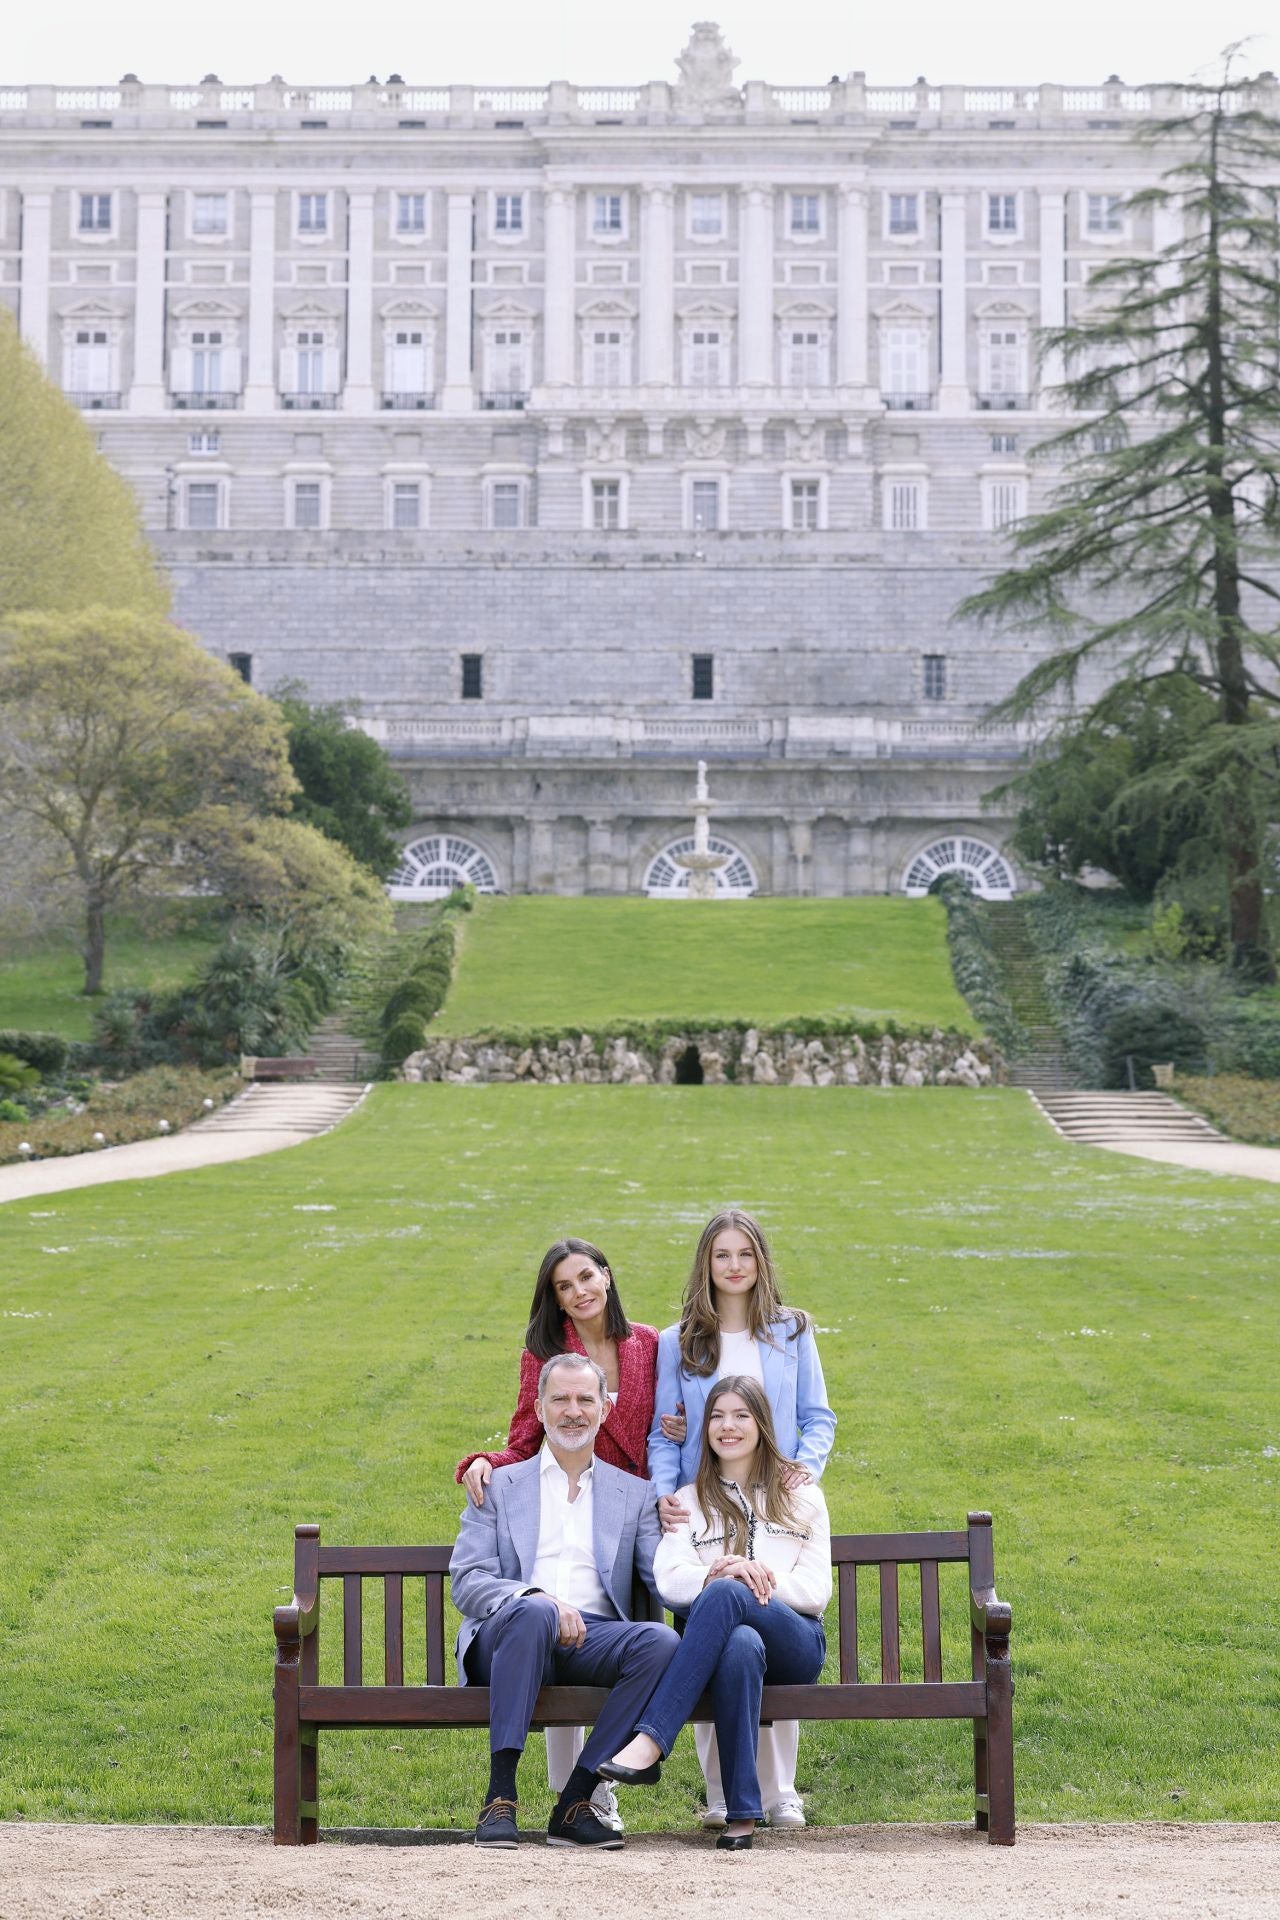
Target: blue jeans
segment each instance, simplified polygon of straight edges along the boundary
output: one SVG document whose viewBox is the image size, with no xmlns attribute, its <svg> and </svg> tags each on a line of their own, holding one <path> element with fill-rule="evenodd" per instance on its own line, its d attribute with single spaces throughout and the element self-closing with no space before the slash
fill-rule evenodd
<svg viewBox="0 0 1280 1920">
<path fill-rule="evenodd" d="M 756 1764 L 756 1750 L 763 1684 L 806 1684 L 819 1676 L 827 1645 L 822 1620 L 796 1612 L 775 1597 L 762 1605 L 742 1581 L 723 1577 L 707 1585 L 691 1607 L 680 1644 L 636 1727 L 654 1740 L 666 1756 L 704 1691 L 710 1686 L 729 1821 L 763 1818 Z"/>
</svg>

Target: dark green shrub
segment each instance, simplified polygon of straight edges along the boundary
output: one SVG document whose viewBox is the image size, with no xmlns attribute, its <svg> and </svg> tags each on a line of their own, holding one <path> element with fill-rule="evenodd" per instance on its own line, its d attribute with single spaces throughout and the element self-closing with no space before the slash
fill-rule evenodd
<svg viewBox="0 0 1280 1920">
<path fill-rule="evenodd" d="M 67 1063 L 69 1043 L 61 1034 L 37 1031 L 0 1030 L 0 1052 L 14 1056 L 37 1070 L 39 1074 L 46 1077 L 60 1072 Z"/>
<path fill-rule="evenodd" d="M 1150 1090 L 1155 1084 L 1151 1068 L 1154 1063 L 1171 1062 L 1181 1073 L 1203 1073 L 1207 1061 L 1204 1028 L 1170 1005 L 1156 1001 L 1139 1001 L 1113 1015 L 1104 1030 L 1102 1047 L 1103 1087 L 1121 1090 L 1129 1086 L 1128 1063 L 1131 1059 L 1137 1088 Z"/>
<path fill-rule="evenodd" d="M 415 1014 L 425 1022 L 431 1018 L 440 1006 L 443 996 L 433 984 L 414 974 L 393 991 L 382 1013 L 382 1026 L 388 1031 L 403 1014 Z"/>
<path fill-rule="evenodd" d="M 381 1053 L 383 1065 L 388 1068 L 399 1067 L 409 1055 L 422 1049 L 426 1044 L 428 1036 L 426 1024 L 420 1015 L 408 1012 L 401 1015 L 390 1027 L 383 1038 Z"/>
<path fill-rule="evenodd" d="M 37 1085 L 41 1076 L 37 1070 L 24 1060 L 8 1052 L 0 1051 L 0 1094 L 8 1094 L 27 1090 Z"/>
<path fill-rule="evenodd" d="M 1220 1070 L 1248 1075 L 1256 1079 L 1280 1079 L 1280 1006 L 1245 1001 L 1227 1024 L 1221 1040 L 1213 1046 L 1214 1062 Z"/>
</svg>

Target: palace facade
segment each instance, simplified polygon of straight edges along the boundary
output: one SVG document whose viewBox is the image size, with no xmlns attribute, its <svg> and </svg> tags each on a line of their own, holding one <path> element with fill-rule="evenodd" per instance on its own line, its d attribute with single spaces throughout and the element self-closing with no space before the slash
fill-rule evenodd
<svg viewBox="0 0 1280 1920">
<path fill-rule="evenodd" d="M 1095 264 L 1173 237 L 1126 203 L 1158 165 L 1131 140 L 1136 126 L 1180 101 L 1163 89 L 866 85 L 861 73 L 808 88 L 740 85 L 718 29 L 700 25 L 668 82 L 626 87 L 415 86 L 393 77 L 340 87 L 121 84 L 107 88 L 0 87 L 0 297 L 136 490 L 184 623 L 264 691 L 289 681 L 346 708 L 404 767 L 418 810 L 396 891 L 415 896 L 462 876 L 505 891 L 673 892 L 697 758 L 709 760 L 724 890 L 800 894 L 922 890 L 949 866 L 997 896 L 1021 884 L 982 796 L 1011 772 L 1026 737 L 983 716 L 1037 657 L 1034 639 L 998 640 L 951 622 L 952 608 L 999 560 L 1005 527 L 1035 505 L 1049 479 L 1027 454 L 1060 420 L 1047 401 L 1059 369 L 1036 365 L 1035 331 L 1083 310 Z"/>
</svg>

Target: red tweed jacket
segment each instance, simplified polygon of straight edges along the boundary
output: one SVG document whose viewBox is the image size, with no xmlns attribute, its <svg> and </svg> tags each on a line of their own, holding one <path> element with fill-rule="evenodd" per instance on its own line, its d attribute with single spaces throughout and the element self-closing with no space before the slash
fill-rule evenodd
<svg viewBox="0 0 1280 1920">
<path fill-rule="evenodd" d="M 618 1343 L 619 1381 L 617 1402 L 612 1405 L 596 1439 L 596 1457 L 640 1478 L 647 1478 L 647 1439 L 653 1419 L 658 1332 L 651 1326 L 632 1322 L 630 1336 Z M 530 1458 L 540 1447 L 544 1432 L 534 1410 L 541 1362 L 526 1348 L 521 1355 L 518 1403 L 510 1424 L 506 1448 L 499 1452 L 475 1452 L 461 1459 L 454 1476 L 457 1481 L 476 1458 L 486 1458 L 495 1469 Z M 564 1323 L 565 1351 L 583 1353 L 584 1349 L 571 1320 L 566 1316 Z"/>
</svg>

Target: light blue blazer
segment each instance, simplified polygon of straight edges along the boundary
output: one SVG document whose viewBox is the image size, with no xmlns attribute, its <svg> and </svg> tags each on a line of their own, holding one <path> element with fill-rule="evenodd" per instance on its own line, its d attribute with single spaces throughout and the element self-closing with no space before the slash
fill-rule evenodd
<svg viewBox="0 0 1280 1920">
<path fill-rule="evenodd" d="M 837 1419 L 827 1403 L 824 1378 L 812 1330 L 794 1337 L 794 1321 L 785 1317 L 772 1323 L 756 1344 L 760 1354 L 764 1388 L 773 1412 L 778 1444 L 782 1453 L 808 1467 L 816 1480 L 821 1477 L 833 1444 Z M 705 1403 L 716 1377 L 688 1374 L 681 1362 L 677 1325 L 663 1330 L 659 1337 L 654 1421 L 649 1440 L 648 1461 L 650 1477 L 659 1497 L 694 1481 L 700 1456 Z M 661 1414 L 673 1414 L 682 1400 L 687 1417 L 687 1436 L 682 1446 L 665 1438 L 661 1429 Z"/>
</svg>

